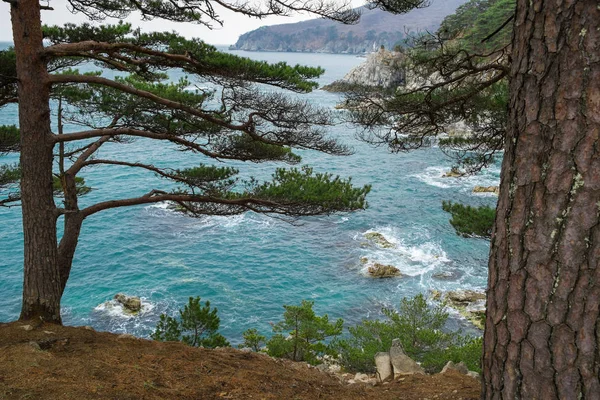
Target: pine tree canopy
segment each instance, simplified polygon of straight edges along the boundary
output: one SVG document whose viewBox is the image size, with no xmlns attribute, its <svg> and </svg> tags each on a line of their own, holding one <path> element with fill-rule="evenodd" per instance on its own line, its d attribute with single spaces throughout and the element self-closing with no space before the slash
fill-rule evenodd
<svg viewBox="0 0 600 400">
<path fill-rule="evenodd" d="M 43 49 L 52 85 L 51 99 L 58 104 L 58 132 L 51 139 L 57 144 L 58 172 L 53 183 L 56 194 L 67 198 L 85 194 L 91 190 L 77 174 L 89 167 L 114 165 L 143 169 L 179 184 L 176 190 L 151 189 L 145 196 L 128 199 L 117 199 L 93 205 L 81 211 L 84 217 L 108 208 L 165 201 L 176 202 L 175 209 L 193 215 L 211 214 L 224 215 L 238 214 L 250 210 L 296 217 L 366 208 L 365 197 L 370 187 L 355 188 L 346 180 L 326 174 L 314 173 L 312 169 L 277 170 L 271 182 L 239 181 L 235 168 L 206 165 L 206 159 L 260 162 L 271 161 L 298 164 L 302 160 L 292 149 L 311 149 L 334 155 L 349 155 L 352 150 L 326 135 L 326 128 L 334 123 L 331 113 L 298 98 L 287 96 L 286 91 L 305 93 L 317 87 L 315 79 L 323 73 L 323 69 L 283 63 L 270 64 L 221 52 L 198 39 L 187 39 L 173 32 L 143 33 L 126 22 L 112 25 L 70 24 L 42 27 L 47 46 Z M 159 17 L 177 21 L 201 21 L 206 14 L 206 2 L 192 1 L 166 2 L 145 2 L 113 1 L 91 2 L 70 1 L 73 8 L 93 18 L 123 16 L 137 9 L 147 18 Z M 106 143 L 119 143 L 125 145 L 138 138 L 154 139 L 171 143 L 179 150 L 197 153 L 202 161 L 197 167 L 188 169 L 164 168 L 128 160 L 98 157 L 97 150 Z M 0 105 L 18 102 L 15 53 L 13 48 L 0 52 Z M 3 127 L 0 131 L 0 152 L 17 151 L 19 136 L 16 127 Z M 2 185 L 13 183 L 19 178 L 18 167 L 2 168 Z M 66 122 L 85 128 L 77 132 L 63 132 Z M 186 74 L 177 81 L 170 80 L 167 73 L 174 70 Z M 352 13 L 336 13 L 333 18 L 351 22 Z M 98 67 L 98 71 L 82 73 L 78 68 L 89 70 L 90 62 Z M 319 10 L 330 12 L 330 5 L 319 3 Z M 19 200 L 14 191 L 4 202 Z M 64 212 L 77 204 L 66 201 Z M 118 72 L 114 78 L 107 77 L 107 70 Z M 77 177 L 68 185 L 65 175 Z M 278 90 L 264 90 L 265 84 Z"/>
</svg>

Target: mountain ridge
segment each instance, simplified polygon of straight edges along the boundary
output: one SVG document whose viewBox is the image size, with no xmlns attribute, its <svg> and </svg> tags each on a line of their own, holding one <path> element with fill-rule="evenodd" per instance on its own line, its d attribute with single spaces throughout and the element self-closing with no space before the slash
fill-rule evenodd
<svg viewBox="0 0 600 400">
<path fill-rule="evenodd" d="M 440 25 L 443 19 L 454 12 L 459 5 L 464 4 L 467 0 L 433 0 L 429 7 L 422 9 L 416 9 L 401 15 L 395 15 L 378 9 L 370 10 L 364 7 L 359 8 L 362 14 L 360 22 L 354 25 L 345 25 L 332 21 L 320 18 L 294 23 L 264 26 L 241 35 L 236 44 L 232 45 L 231 49 L 251 51 L 312 52 L 357 54 L 367 53 L 378 50 L 382 46 L 389 49 L 400 43 L 406 38 L 407 34 L 426 30 L 435 31 Z"/>
</svg>

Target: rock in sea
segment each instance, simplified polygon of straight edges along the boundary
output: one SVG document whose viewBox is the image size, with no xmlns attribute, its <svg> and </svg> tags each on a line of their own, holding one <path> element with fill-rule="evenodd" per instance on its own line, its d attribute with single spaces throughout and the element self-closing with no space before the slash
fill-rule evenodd
<svg viewBox="0 0 600 400">
<path fill-rule="evenodd" d="M 120 293 L 115 295 L 114 299 L 118 302 L 123 305 L 124 310 L 131 313 L 137 313 L 141 310 L 142 306 L 140 297 L 135 296 L 127 296 L 124 294 Z"/>
<path fill-rule="evenodd" d="M 376 263 L 368 268 L 368 272 L 371 277 L 378 278 L 386 278 L 398 276 L 402 275 L 399 269 L 391 265 L 385 265 Z"/>
</svg>

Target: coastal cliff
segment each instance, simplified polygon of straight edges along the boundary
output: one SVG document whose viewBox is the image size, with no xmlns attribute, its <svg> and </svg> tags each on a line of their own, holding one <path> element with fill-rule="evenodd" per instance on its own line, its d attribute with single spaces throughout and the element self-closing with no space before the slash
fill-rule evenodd
<svg viewBox="0 0 600 400">
<path fill-rule="evenodd" d="M 388 88 L 405 84 L 405 72 L 401 65 L 405 58 L 402 52 L 390 51 L 380 48 L 380 50 L 369 55 L 365 61 L 350 71 L 341 79 L 323 87 L 323 90 L 334 92 L 339 92 L 352 85 L 371 86 Z"/>
<path fill-rule="evenodd" d="M 251 51 L 308 52 L 362 54 L 375 51 L 383 45 L 387 48 L 392 48 L 403 41 L 408 33 L 414 33 L 426 30 L 435 31 L 446 16 L 453 13 L 457 7 L 466 2 L 466 0 L 433 0 L 430 6 L 424 9 L 417 9 L 402 15 L 396 15 L 376 9 L 370 10 L 363 7 L 359 9 L 362 14 L 360 22 L 355 25 L 345 25 L 325 19 L 313 19 L 297 23 L 265 26 L 241 35 L 236 44 L 231 46 L 232 49 Z"/>
</svg>

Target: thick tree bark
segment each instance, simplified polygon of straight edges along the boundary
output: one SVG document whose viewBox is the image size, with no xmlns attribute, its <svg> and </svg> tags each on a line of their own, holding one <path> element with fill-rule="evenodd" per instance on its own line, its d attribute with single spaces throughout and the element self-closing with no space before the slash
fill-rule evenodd
<svg viewBox="0 0 600 400">
<path fill-rule="evenodd" d="M 544 0 L 518 0 L 514 28 L 510 91 L 510 112 L 495 229 L 491 243 L 488 298 L 483 363 L 483 399 L 600 399 L 600 142 L 600 8 L 597 0 L 548 1 Z"/>
<path fill-rule="evenodd" d="M 19 84 L 19 120 L 21 135 L 20 161 L 22 170 L 21 191 L 24 238 L 24 274 L 23 303 L 20 319 L 40 318 L 45 321 L 60 323 L 60 300 L 61 296 L 60 275 L 57 263 L 56 209 L 53 198 L 52 179 L 53 148 L 54 143 L 50 125 L 49 92 L 49 78 L 45 62 L 42 57 L 42 37 L 39 0 L 21 0 L 11 4 L 11 14 Z"/>
</svg>

